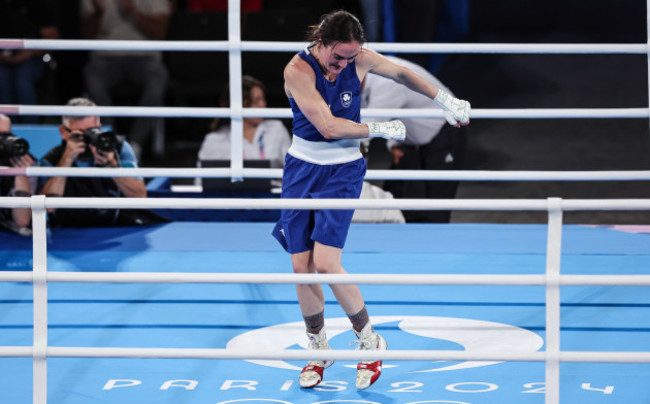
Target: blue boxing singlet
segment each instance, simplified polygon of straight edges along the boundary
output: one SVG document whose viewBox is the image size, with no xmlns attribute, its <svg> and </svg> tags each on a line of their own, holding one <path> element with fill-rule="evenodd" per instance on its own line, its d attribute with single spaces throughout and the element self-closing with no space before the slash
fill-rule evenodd
<svg viewBox="0 0 650 404">
<path fill-rule="evenodd" d="M 301 111 L 293 98 L 289 98 L 293 113 L 293 140 L 285 160 L 281 198 L 297 199 L 322 198 L 328 199 L 347 198 L 357 199 L 360 195 L 366 170 L 366 162 L 359 150 L 360 139 L 325 139 Z M 340 248 L 344 247 L 354 210 L 314 210 L 284 209 L 273 231 L 273 235 L 289 253 L 294 254 L 313 249 L 315 241 L 324 245 Z M 360 123 L 360 81 L 357 75 L 355 62 L 349 63 L 338 75 L 335 82 L 328 81 L 324 76 L 317 61 L 307 48 L 298 55 L 311 66 L 316 76 L 315 85 L 334 116 Z"/>
<path fill-rule="evenodd" d="M 360 99 L 361 88 L 361 84 L 356 71 L 356 62 L 354 61 L 348 64 L 338 76 L 335 82 L 328 81 L 322 73 L 319 65 L 315 58 L 307 48 L 299 53 L 299 56 L 309 64 L 315 72 L 316 78 L 316 88 L 330 108 L 332 114 L 336 117 L 344 118 L 359 123 L 360 119 L 361 97 Z M 295 102 L 293 98 L 289 98 L 293 114 L 293 133 L 303 139 L 311 141 L 327 141 L 304 115 Z"/>
</svg>

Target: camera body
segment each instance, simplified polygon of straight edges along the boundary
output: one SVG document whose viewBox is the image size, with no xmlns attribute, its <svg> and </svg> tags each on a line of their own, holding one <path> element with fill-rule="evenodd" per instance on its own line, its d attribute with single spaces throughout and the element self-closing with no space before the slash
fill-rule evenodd
<svg viewBox="0 0 650 404">
<path fill-rule="evenodd" d="M 4 162 L 8 161 L 11 157 L 20 157 L 29 153 L 29 143 L 24 139 L 17 136 L 10 132 L 0 132 L 0 161 Z"/>
<path fill-rule="evenodd" d="M 92 145 L 100 151 L 105 152 L 115 151 L 118 141 L 116 135 L 111 131 L 105 131 L 100 128 L 89 128 L 83 132 L 83 138 L 84 142 L 88 145 Z"/>
</svg>

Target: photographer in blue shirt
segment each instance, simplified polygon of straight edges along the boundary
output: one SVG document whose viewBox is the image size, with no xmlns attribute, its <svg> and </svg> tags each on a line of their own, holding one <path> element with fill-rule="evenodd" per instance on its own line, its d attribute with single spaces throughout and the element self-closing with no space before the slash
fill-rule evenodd
<svg viewBox="0 0 650 404">
<path fill-rule="evenodd" d="M 138 163 L 132 148 L 123 137 L 102 129 L 99 116 L 64 116 L 59 129 L 62 139 L 62 143 L 49 151 L 40 161 L 42 167 L 119 167 L 138 168 Z M 49 196 L 78 197 L 130 197 L 143 198 L 147 196 L 146 186 L 142 178 L 126 177 L 40 177 L 40 193 Z M 49 210 L 51 224 L 65 226 L 100 226 L 145 224 L 151 222 L 145 218 L 138 218 L 134 210 L 104 209 L 62 209 L 60 210 Z M 97 105 L 85 98 L 75 98 L 68 101 L 67 106 L 89 107 Z"/>
</svg>

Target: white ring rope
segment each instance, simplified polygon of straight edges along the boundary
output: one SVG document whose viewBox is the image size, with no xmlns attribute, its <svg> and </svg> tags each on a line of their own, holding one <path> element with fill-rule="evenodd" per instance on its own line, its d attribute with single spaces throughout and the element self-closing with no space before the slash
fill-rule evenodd
<svg viewBox="0 0 650 404">
<path fill-rule="evenodd" d="M 365 180 L 451 180 L 474 181 L 607 181 L 636 180 L 641 181 L 650 180 L 650 170 L 612 171 L 499 171 L 477 170 L 381 170 L 367 170 Z M 24 168 L 0 167 L 0 176 L 26 175 L 30 176 L 101 177 L 150 177 L 193 178 L 197 177 L 210 178 L 227 178 L 232 176 L 232 169 L 228 168 L 110 168 L 90 167 L 86 168 L 78 167 L 32 167 Z M 247 178 L 263 178 L 274 179 L 282 177 L 282 169 L 243 168 L 243 176 Z"/>
<path fill-rule="evenodd" d="M 104 272 L 47 272 L 47 282 L 64 283 L 141 283 L 164 284 L 190 283 L 201 284 L 353 284 L 376 285 L 434 285 L 513 286 L 544 286 L 547 282 L 546 275 L 487 275 L 465 274 L 337 274 L 239 273 L 206 273 L 132 272 L 126 273 Z M 559 275 L 559 286 L 650 286 L 650 275 L 622 275 Z M 0 282 L 30 282 L 34 279 L 32 273 L 21 271 L 1 271 Z"/>
<path fill-rule="evenodd" d="M 85 107 L 43 105 L 6 105 L 0 105 L 0 113 L 19 115 L 68 116 L 96 116 L 133 117 L 179 117 L 202 118 L 231 117 L 231 108 L 211 107 L 151 107 L 129 106 L 107 106 Z M 649 115 L 649 108 L 557 108 L 489 109 L 474 108 L 471 112 L 471 119 L 499 119 L 503 118 L 516 119 L 589 119 L 629 118 L 647 119 Z M 443 118 L 442 111 L 431 109 L 362 109 L 361 114 L 363 118 L 391 117 L 396 118 Z M 286 118 L 290 118 L 292 114 L 290 108 L 241 108 L 241 117 Z"/>
<path fill-rule="evenodd" d="M 87 208 L 128 209 L 148 208 L 159 209 L 306 209 L 364 209 L 437 210 L 477 210 L 500 211 L 548 211 L 548 200 L 560 198 L 538 199 L 339 199 L 292 199 L 201 198 L 100 198 L 64 197 L 43 197 L 45 209 L 70 208 L 74 209 Z M 563 211 L 600 210 L 650 210 L 650 199 L 563 199 L 560 206 Z M 32 207 L 32 201 L 43 196 L 34 196 L 30 197 L 0 197 L 0 207 Z"/>
<path fill-rule="evenodd" d="M 546 360 L 545 352 L 480 351 L 403 350 L 375 351 L 324 350 L 315 351 L 299 350 L 214 349 L 178 348 L 124 348 L 54 347 L 50 346 L 47 350 L 47 357 L 72 358 L 144 358 L 167 359 L 217 359 L 240 360 L 337 360 L 350 361 L 373 360 L 416 361 L 464 361 L 468 360 L 489 361 L 513 361 L 542 362 Z M 650 363 L 650 352 L 602 352 L 580 351 L 562 351 L 558 356 L 562 362 L 642 363 Z M 32 357 L 32 347 L 0 347 L 0 357 Z"/>
<path fill-rule="evenodd" d="M 646 54 L 648 49 L 646 44 L 605 44 L 583 44 L 577 43 L 571 44 L 483 43 L 386 43 L 369 42 L 366 46 L 380 52 L 413 53 L 449 53 L 508 54 Z M 70 50 L 116 50 L 131 51 L 142 50 L 165 51 L 228 51 L 234 48 L 231 41 L 223 40 L 211 41 L 137 40 L 82 40 L 62 39 L 56 40 L 34 39 L 0 39 L 0 48 L 9 49 Z M 297 41 L 280 42 L 276 41 L 239 41 L 241 51 L 278 52 L 296 52 L 306 47 L 309 43 Z"/>
</svg>

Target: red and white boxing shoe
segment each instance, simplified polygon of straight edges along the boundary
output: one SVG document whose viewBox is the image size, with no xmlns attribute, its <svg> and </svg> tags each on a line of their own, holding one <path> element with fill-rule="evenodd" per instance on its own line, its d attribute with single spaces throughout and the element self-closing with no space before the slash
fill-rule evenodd
<svg viewBox="0 0 650 404">
<path fill-rule="evenodd" d="M 382 360 L 377 361 L 363 361 L 358 364 L 357 368 L 356 385 L 357 389 L 362 390 L 366 389 L 372 385 L 380 376 L 382 371 Z M 372 326 L 369 322 L 360 332 L 354 331 L 359 340 L 358 343 L 357 350 L 370 350 L 374 351 L 385 350 L 387 349 L 387 344 L 384 338 L 374 331 Z"/>
<path fill-rule="evenodd" d="M 302 370 L 299 379 L 300 386 L 304 388 L 311 388 L 316 386 L 322 381 L 324 369 L 330 367 L 335 361 L 321 361 L 317 360 L 315 361 L 309 361 L 307 365 Z M 309 339 L 309 349 L 316 350 L 330 350 L 324 327 L 318 334 L 313 334 L 306 332 Z"/>
</svg>

